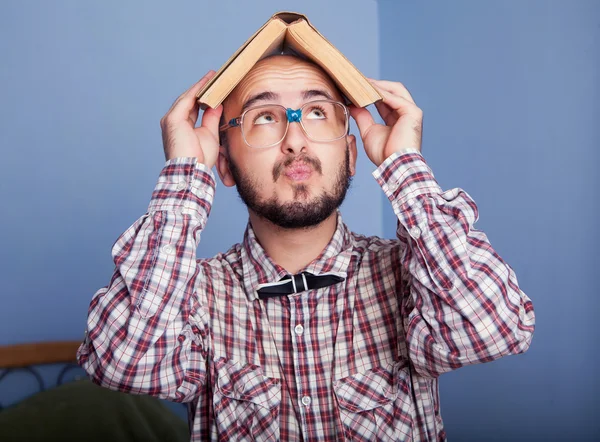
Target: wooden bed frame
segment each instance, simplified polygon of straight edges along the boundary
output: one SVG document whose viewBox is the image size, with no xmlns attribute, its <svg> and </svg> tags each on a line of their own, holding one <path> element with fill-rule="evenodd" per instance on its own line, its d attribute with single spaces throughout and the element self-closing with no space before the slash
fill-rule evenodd
<svg viewBox="0 0 600 442">
<path fill-rule="evenodd" d="M 73 380 L 88 378 L 85 372 L 76 362 L 76 352 L 83 341 L 56 341 L 54 342 L 45 342 L 0 346 L 0 388 L 10 374 L 17 372 L 24 372 L 33 377 L 37 383 L 37 393 Z M 187 419 L 187 404 L 168 403 L 169 408 L 180 415 L 183 420 Z M 47 365 L 57 365 L 56 369 L 51 369 L 52 375 L 43 374 L 41 368 Z M 14 405 L 2 403 L 4 398 L 0 397 L 0 412 L 8 405 Z M 54 377 L 57 370 L 59 374 Z"/>
<path fill-rule="evenodd" d="M 0 346 L 0 369 L 25 368 L 34 365 L 64 363 L 76 363 L 76 352 L 82 341 L 60 341 L 56 342 L 50 342 L 12 345 L 8 346 Z"/>
<path fill-rule="evenodd" d="M 46 390 L 46 382 L 36 367 L 39 366 L 54 364 L 63 365 L 56 379 L 55 385 L 60 385 L 64 382 L 66 373 L 76 369 L 80 370 L 76 362 L 76 352 L 82 341 L 59 341 L 57 342 L 45 342 L 37 343 L 0 346 L 0 386 L 6 377 L 15 372 L 20 371 L 26 372 L 30 375 L 34 377 L 37 382 L 39 392 Z M 0 399 L 0 411 L 5 407 L 0 397 Z"/>
<path fill-rule="evenodd" d="M 60 386 L 66 387 L 63 391 L 68 393 L 65 400 L 74 399 L 79 406 L 84 403 L 90 391 L 90 381 L 85 371 L 77 364 L 76 353 L 82 341 L 59 341 L 0 346 L 0 417 L 4 417 L 0 424 L 5 424 L 0 431 L 0 440 L 5 440 L 7 430 L 10 440 L 30 440 L 20 437 L 10 438 L 11 434 L 24 426 L 20 423 L 16 427 L 13 420 L 32 412 L 43 415 L 42 410 L 37 408 L 35 396 L 55 390 Z M 125 423 L 123 429 L 116 428 L 115 433 L 124 440 L 126 434 L 133 438 L 132 428 L 126 427 L 133 422 L 142 421 L 150 416 L 156 417 L 156 413 L 160 413 L 162 428 L 166 425 L 173 429 L 171 436 L 178 436 L 177 440 L 189 440 L 188 427 L 186 423 L 188 416 L 187 404 L 170 402 L 156 398 L 144 399 L 140 397 L 126 399 L 112 393 L 108 397 L 105 393 L 93 395 L 102 404 L 114 404 L 117 413 L 124 413 L 122 417 Z M 46 416 L 57 416 L 59 420 L 70 414 L 76 409 L 64 402 L 55 410 L 50 407 Z M 47 439 L 45 431 L 55 431 L 51 426 L 35 433 L 35 440 L 60 440 L 55 438 Z M 159 401 L 173 413 L 166 413 L 153 401 Z M 139 434 L 148 436 L 153 431 L 150 427 Z M 24 402 L 33 403 L 33 407 L 21 406 Z M 151 440 L 158 440 L 164 428 Z M 114 414 L 109 420 L 113 424 L 117 418 Z M 134 411 L 130 415 L 126 415 L 129 408 Z M 93 416 L 97 422 L 103 416 Z M 171 423 L 170 418 L 178 419 Z M 126 392 L 117 394 L 127 396 Z"/>
</svg>

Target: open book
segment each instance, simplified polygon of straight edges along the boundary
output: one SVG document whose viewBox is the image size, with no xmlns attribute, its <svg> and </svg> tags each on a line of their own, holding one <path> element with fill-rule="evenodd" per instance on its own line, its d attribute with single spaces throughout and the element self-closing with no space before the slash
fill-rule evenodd
<svg viewBox="0 0 600 442">
<path fill-rule="evenodd" d="M 378 92 L 350 61 L 310 24 L 306 16 L 291 12 L 281 12 L 275 14 L 253 35 L 245 42 L 219 70 L 213 78 L 198 92 L 197 96 L 202 108 L 210 107 L 214 108 L 221 104 L 241 80 L 259 60 L 265 57 L 282 51 L 287 48 L 313 61 L 326 71 L 346 97 L 356 106 L 363 107 L 382 99 Z"/>
</svg>

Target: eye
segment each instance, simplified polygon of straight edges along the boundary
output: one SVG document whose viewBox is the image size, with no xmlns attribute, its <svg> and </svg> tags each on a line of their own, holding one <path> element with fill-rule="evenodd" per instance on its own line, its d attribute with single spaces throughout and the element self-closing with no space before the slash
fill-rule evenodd
<svg viewBox="0 0 600 442">
<path fill-rule="evenodd" d="M 327 118 L 324 109 L 318 106 L 311 107 L 305 118 L 310 119 L 325 119 Z"/>
<path fill-rule="evenodd" d="M 276 116 L 269 112 L 263 112 L 254 118 L 253 124 L 258 125 L 272 124 L 277 123 Z"/>
</svg>

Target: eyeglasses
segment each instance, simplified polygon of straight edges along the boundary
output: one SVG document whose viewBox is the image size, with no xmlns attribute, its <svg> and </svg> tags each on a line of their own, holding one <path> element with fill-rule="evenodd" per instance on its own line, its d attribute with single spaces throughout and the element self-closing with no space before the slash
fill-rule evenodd
<svg viewBox="0 0 600 442">
<path fill-rule="evenodd" d="M 332 142 L 342 138 L 348 133 L 349 115 L 347 107 L 339 102 L 328 100 L 317 100 L 305 103 L 301 108 L 295 110 L 274 104 L 262 105 L 250 108 L 243 112 L 240 117 L 231 119 L 228 123 L 220 127 L 220 131 L 224 131 L 234 127 L 240 127 L 244 141 L 252 148 L 266 148 L 279 144 L 286 136 L 290 123 L 298 122 L 309 139 L 316 142 Z"/>
</svg>

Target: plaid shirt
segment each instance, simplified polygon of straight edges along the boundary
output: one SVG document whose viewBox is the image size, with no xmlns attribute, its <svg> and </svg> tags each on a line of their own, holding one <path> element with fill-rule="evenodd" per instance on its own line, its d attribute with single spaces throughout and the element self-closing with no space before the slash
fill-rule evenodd
<svg viewBox="0 0 600 442">
<path fill-rule="evenodd" d="M 108 388 L 189 403 L 192 440 L 342 440 L 365 441 L 386 440 L 440 441 L 446 439 L 439 407 L 438 375 L 465 365 L 490 361 L 527 350 L 534 330 L 533 304 L 519 288 L 513 270 L 495 253 L 484 233 L 474 228 L 478 215 L 475 203 L 461 188 L 442 192 L 420 153 L 406 153 L 388 158 L 373 174 L 390 201 L 399 222 L 395 241 L 350 233 L 339 215 L 336 233 L 318 258 L 303 269 L 312 273 L 335 272 L 347 278 L 334 286 L 263 300 L 257 298 L 257 285 L 277 281 L 288 273 L 265 254 L 249 225 L 242 243 L 211 259 L 196 259 L 196 251 L 211 208 L 216 184 L 210 171 L 191 157 L 169 160 L 162 171 L 147 212 L 119 237 L 112 250 L 116 268 L 110 284 L 96 292 L 90 305 L 86 337 L 78 352 L 79 362 L 95 382 Z"/>
</svg>

